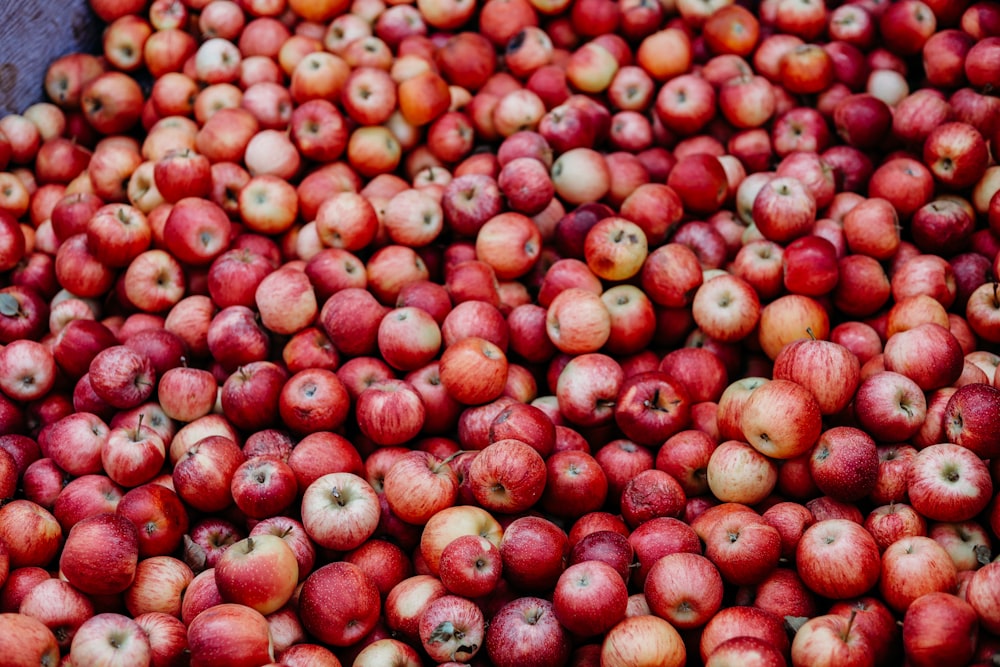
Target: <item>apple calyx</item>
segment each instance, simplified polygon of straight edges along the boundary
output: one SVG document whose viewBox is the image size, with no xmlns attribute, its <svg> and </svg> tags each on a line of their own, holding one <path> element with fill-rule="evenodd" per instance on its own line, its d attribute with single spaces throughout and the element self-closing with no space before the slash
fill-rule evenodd
<svg viewBox="0 0 1000 667">
<path fill-rule="evenodd" d="M 953 464 L 948 464 L 943 467 L 941 475 L 945 480 L 951 483 L 955 483 L 961 479 L 961 476 L 959 472 Z"/>
</svg>

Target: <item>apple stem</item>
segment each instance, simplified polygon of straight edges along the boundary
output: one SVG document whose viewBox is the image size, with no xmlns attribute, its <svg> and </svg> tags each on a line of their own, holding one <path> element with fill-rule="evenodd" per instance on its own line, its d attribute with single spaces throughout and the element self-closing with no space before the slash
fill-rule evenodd
<svg viewBox="0 0 1000 667">
<path fill-rule="evenodd" d="M 436 473 L 440 471 L 441 467 L 447 465 L 460 455 L 466 453 L 471 450 L 459 450 L 439 461 L 433 470 Z"/>
<path fill-rule="evenodd" d="M 338 505 L 343 506 L 345 504 L 343 500 L 340 492 L 338 487 L 333 487 L 331 490 L 331 495 L 337 503 Z"/>
<path fill-rule="evenodd" d="M 811 327 L 807 327 L 805 332 L 809 335 L 810 339 L 815 341 L 816 339 L 815 335 Z"/>
<path fill-rule="evenodd" d="M 848 621 L 847 625 L 842 636 L 843 641 L 847 642 L 850 635 L 852 629 L 853 623 L 857 614 L 857 610 L 852 610 L 850 615 Z"/>
</svg>

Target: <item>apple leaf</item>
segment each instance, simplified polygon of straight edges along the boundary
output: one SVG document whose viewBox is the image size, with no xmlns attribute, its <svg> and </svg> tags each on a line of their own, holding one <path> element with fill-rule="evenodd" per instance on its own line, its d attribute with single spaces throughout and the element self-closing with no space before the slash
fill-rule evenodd
<svg viewBox="0 0 1000 667">
<path fill-rule="evenodd" d="M 789 616 L 785 616 L 785 626 L 793 632 L 793 633 L 798 631 L 805 622 L 809 620 L 809 617 L 805 617 Z"/>
<path fill-rule="evenodd" d="M 992 559 L 992 555 L 989 546 L 985 545 L 978 545 L 973 549 L 976 555 L 977 561 L 980 565 L 986 565 L 990 563 Z"/>
<path fill-rule="evenodd" d="M 2 293 L 0 296 L 0 314 L 10 317 L 17 316 L 20 312 L 20 305 L 17 299 L 12 295 L 8 293 Z"/>
<path fill-rule="evenodd" d="M 183 538 L 183 561 L 191 568 L 193 572 L 198 573 L 205 569 L 207 564 L 207 555 L 203 547 L 194 542 L 187 534 Z"/>
</svg>

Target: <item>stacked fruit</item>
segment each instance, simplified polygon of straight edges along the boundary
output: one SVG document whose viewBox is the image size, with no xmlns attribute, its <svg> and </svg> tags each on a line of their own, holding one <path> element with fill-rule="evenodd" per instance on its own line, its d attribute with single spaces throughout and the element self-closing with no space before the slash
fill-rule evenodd
<svg viewBox="0 0 1000 667">
<path fill-rule="evenodd" d="M 4 665 L 539 665 L 994 665 L 1000 654 L 1000 504 L 994 498 L 1000 466 L 1000 3 L 965 0 L 487 0 L 89 0 L 105 26 L 102 55 L 71 53 L 50 64 L 43 86 L 49 100 L 0 119 L 0 648 Z"/>
</svg>

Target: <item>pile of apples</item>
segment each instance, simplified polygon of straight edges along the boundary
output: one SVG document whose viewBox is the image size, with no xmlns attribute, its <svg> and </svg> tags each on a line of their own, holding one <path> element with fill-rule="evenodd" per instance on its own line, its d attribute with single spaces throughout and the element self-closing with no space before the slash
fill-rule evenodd
<svg viewBox="0 0 1000 667">
<path fill-rule="evenodd" d="M 102 54 L 71 53 L 50 64 L 43 83 L 47 100 L 0 119 L 0 659 L 6 666 L 349 666 L 494 665 L 501 667 L 996 665 L 1000 652 L 1000 502 L 1000 179 L 1000 3 L 967 0 L 89 0 L 104 29 Z"/>
</svg>

